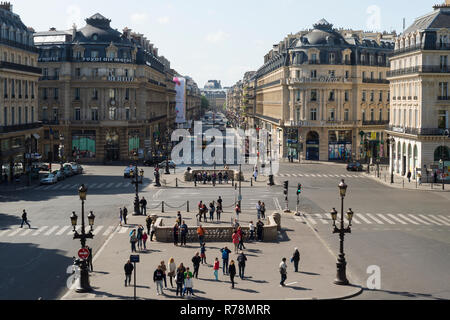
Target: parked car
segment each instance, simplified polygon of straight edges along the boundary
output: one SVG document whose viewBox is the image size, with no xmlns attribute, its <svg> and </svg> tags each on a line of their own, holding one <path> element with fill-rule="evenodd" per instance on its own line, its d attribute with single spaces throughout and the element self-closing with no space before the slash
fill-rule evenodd
<svg viewBox="0 0 450 320">
<path fill-rule="evenodd" d="M 44 163 L 36 163 L 34 166 L 38 168 L 40 169 L 38 170 L 45 171 L 49 171 L 49 165 Z"/>
<path fill-rule="evenodd" d="M 65 177 L 66 177 L 64 172 L 60 170 L 57 170 L 51 173 L 56 176 L 58 181 L 61 181 L 65 179 Z"/>
<path fill-rule="evenodd" d="M 157 156 L 159 157 L 155 157 L 145 160 L 144 163 L 145 166 L 156 166 L 161 162 L 165 160 L 165 157 L 163 156 Z"/>
<path fill-rule="evenodd" d="M 64 172 L 66 176 L 66 177 L 70 177 L 75 175 L 75 174 L 71 166 L 72 165 L 64 165 Z"/>
<path fill-rule="evenodd" d="M 40 181 L 40 185 L 47 185 L 54 184 L 58 182 L 56 175 L 52 174 L 46 174 Z"/>
<path fill-rule="evenodd" d="M 130 172 L 132 171 L 136 172 L 136 167 L 131 165 L 129 167 L 125 168 L 124 173 L 124 178 L 130 178 L 131 176 Z"/>
<path fill-rule="evenodd" d="M 73 172 L 74 170 L 75 174 L 82 174 L 83 172 L 83 170 L 82 166 L 76 163 L 73 162 L 69 164 L 71 165 Z"/>
<path fill-rule="evenodd" d="M 170 169 L 174 169 L 176 167 L 175 163 L 171 160 L 169 160 L 169 167 Z M 159 163 L 158 167 L 161 168 L 165 168 L 166 166 L 166 161 L 163 161 Z"/>
<path fill-rule="evenodd" d="M 347 165 L 347 171 L 362 171 L 364 170 L 362 165 L 358 162 L 354 163 L 351 163 Z"/>
</svg>

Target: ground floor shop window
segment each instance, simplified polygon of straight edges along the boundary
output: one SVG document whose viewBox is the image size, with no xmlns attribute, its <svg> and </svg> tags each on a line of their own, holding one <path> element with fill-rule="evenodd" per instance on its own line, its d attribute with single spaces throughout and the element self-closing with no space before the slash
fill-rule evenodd
<svg viewBox="0 0 450 320">
<path fill-rule="evenodd" d="M 90 134 L 86 133 L 78 134 L 72 134 L 72 146 L 73 156 L 79 158 L 96 158 L 96 136 L 94 131 Z"/>
<path fill-rule="evenodd" d="M 352 131 L 329 131 L 329 160 L 346 161 L 352 159 Z"/>
<path fill-rule="evenodd" d="M 130 156 L 136 154 L 138 154 L 140 142 L 140 140 L 139 136 L 130 136 L 129 139 L 129 154 Z"/>
</svg>

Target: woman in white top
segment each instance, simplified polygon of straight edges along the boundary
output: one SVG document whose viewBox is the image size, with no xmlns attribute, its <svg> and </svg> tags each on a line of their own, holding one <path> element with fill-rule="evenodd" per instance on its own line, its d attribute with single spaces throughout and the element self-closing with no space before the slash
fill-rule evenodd
<svg viewBox="0 0 450 320">
<path fill-rule="evenodd" d="M 176 275 L 176 265 L 174 260 L 175 259 L 171 257 L 169 260 L 168 265 L 169 271 L 168 273 L 170 280 L 171 287 L 174 288 L 172 278 L 174 278 Z"/>
</svg>

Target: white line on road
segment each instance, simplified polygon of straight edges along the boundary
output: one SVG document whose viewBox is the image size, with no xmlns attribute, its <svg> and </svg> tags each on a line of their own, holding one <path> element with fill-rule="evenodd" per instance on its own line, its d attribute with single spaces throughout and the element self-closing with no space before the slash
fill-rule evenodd
<svg viewBox="0 0 450 320">
<path fill-rule="evenodd" d="M 437 225 L 442 226 L 442 224 L 438 222 L 436 222 L 430 218 L 424 215 L 419 215 L 420 217 L 432 223 Z"/>
<path fill-rule="evenodd" d="M 64 185 L 61 189 L 62 190 L 68 189 L 71 185 L 69 184 Z"/>
<path fill-rule="evenodd" d="M 115 228 L 115 226 L 110 226 L 110 228 L 109 226 L 105 232 L 104 232 L 103 236 L 108 236 Z"/>
<path fill-rule="evenodd" d="M 421 223 L 425 225 L 431 225 L 431 224 L 417 217 L 412 214 L 408 214 L 408 216 L 415 220 L 420 222 Z"/>
<path fill-rule="evenodd" d="M 450 218 L 440 215 L 437 217 L 439 217 L 445 221 L 446 221 L 450 222 Z"/>
<path fill-rule="evenodd" d="M 111 183 L 107 185 L 106 188 L 108 188 L 108 189 L 112 187 L 114 184 L 115 183 Z"/>
<path fill-rule="evenodd" d="M 26 231 L 19 235 L 20 236 L 25 236 L 32 232 L 34 230 L 30 229 L 27 229 Z"/>
<path fill-rule="evenodd" d="M 93 234 L 96 235 L 101 231 L 99 230 L 102 230 L 104 226 L 99 226 L 95 227 Z"/>
<path fill-rule="evenodd" d="M 101 183 L 100 186 L 99 184 L 97 188 L 100 189 L 107 183 Z"/>
<path fill-rule="evenodd" d="M 361 224 L 362 224 L 357 218 L 353 217 L 352 222 L 352 223 Z"/>
<path fill-rule="evenodd" d="M 130 228 L 123 226 L 121 226 L 120 228 L 119 226 L 118 233 L 122 234 L 128 232 L 126 231 L 131 230 Z"/>
<path fill-rule="evenodd" d="M 447 226 L 450 226 L 450 223 L 449 223 L 442 219 L 434 215 L 429 215 L 431 218 L 437 221 L 442 223 Z"/>
<path fill-rule="evenodd" d="M 420 224 L 402 214 L 398 214 L 399 217 L 407 221 L 407 222 L 411 222 L 410 223 L 415 225 L 419 225 Z"/>
<path fill-rule="evenodd" d="M 281 211 L 282 209 L 280 204 L 278 198 L 273 198 L 275 205 L 275 207 L 276 209 Z"/>
<path fill-rule="evenodd" d="M 312 218 L 308 216 L 310 215 L 305 215 L 304 213 L 304 216 L 308 221 L 314 225 L 317 225 L 317 222 Z"/>
<path fill-rule="evenodd" d="M 392 221 L 387 218 L 383 215 L 381 214 L 377 214 L 378 217 L 379 215 L 379 217 L 387 222 L 392 225 L 395 225 L 395 222 Z"/>
<path fill-rule="evenodd" d="M 49 226 L 46 226 L 42 227 L 39 229 L 33 234 L 32 235 L 32 236 L 36 236 L 40 234 L 41 232 L 45 231 L 48 227 Z"/>
<path fill-rule="evenodd" d="M 115 188 L 120 188 L 122 185 L 122 183 L 117 183 L 119 184 L 116 184 Z"/>
<path fill-rule="evenodd" d="M 10 237 L 14 236 L 20 232 L 24 230 L 22 228 L 18 228 L 18 229 L 9 234 L 8 237 Z"/>
<path fill-rule="evenodd" d="M 328 221 L 323 218 L 321 214 L 315 214 L 316 217 L 320 219 L 318 220 L 323 223 L 321 224 L 328 224 Z"/>
<path fill-rule="evenodd" d="M 368 224 L 373 224 L 371 221 L 366 218 L 361 214 L 356 214 L 358 217 L 359 218 Z"/>
<path fill-rule="evenodd" d="M 71 227 L 69 226 L 64 226 L 66 227 L 61 227 L 63 228 L 54 235 L 59 236 L 61 235 L 69 228 Z"/>
<path fill-rule="evenodd" d="M 394 220 L 395 220 L 400 223 L 404 225 L 406 225 L 408 224 L 394 215 L 392 214 L 388 214 L 388 216 L 392 218 Z"/>
<path fill-rule="evenodd" d="M 286 284 L 286 286 L 288 286 L 293 285 L 298 283 L 299 282 L 294 282 L 292 283 Z"/>
<path fill-rule="evenodd" d="M 316 175 L 315 174 L 311 174 L 311 177 L 316 177 Z"/>
<path fill-rule="evenodd" d="M 375 221 L 377 224 L 384 225 L 384 222 L 383 222 L 375 217 L 373 214 L 367 213 L 366 212 L 366 216 L 371 219 Z"/>
<path fill-rule="evenodd" d="M 87 189 L 92 189 L 97 188 L 95 187 L 99 184 L 95 183 L 91 185 L 86 186 L 89 188 Z"/>
<path fill-rule="evenodd" d="M 301 216 L 294 216 L 294 219 L 298 222 L 302 223 L 306 223 L 305 219 Z"/>
<path fill-rule="evenodd" d="M 55 226 L 53 227 L 48 231 L 45 233 L 45 236 L 49 236 L 51 234 L 59 228 L 59 226 Z"/>
<path fill-rule="evenodd" d="M 74 234 L 74 232 L 72 228 L 67 234 L 69 236 Z M 80 232 L 81 228 L 81 226 L 77 226 L 75 230 L 78 232 Z"/>
<path fill-rule="evenodd" d="M 7 229 L 5 230 L 1 230 L 0 233 L 0 237 L 4 235 L 10 231 L 11 231 L 11 229 Z"/>
</svg>

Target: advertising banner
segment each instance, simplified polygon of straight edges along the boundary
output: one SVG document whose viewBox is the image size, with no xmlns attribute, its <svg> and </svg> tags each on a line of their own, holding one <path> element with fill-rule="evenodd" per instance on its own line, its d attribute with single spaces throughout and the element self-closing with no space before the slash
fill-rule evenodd
<svg viewBox="0 0 450 320">
<path fill-rule="evenodd" d="M 176 100 L 175 113 L 176 111 L 176 123 L 185 123 L 186 121 L 186 80 L 187 79 L 183 78 L 174 77 L 173 82 L 175 82 Z"/>
</svg>

